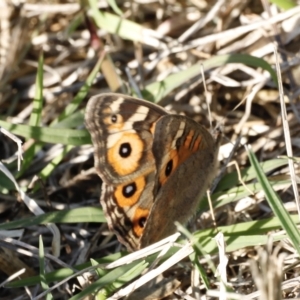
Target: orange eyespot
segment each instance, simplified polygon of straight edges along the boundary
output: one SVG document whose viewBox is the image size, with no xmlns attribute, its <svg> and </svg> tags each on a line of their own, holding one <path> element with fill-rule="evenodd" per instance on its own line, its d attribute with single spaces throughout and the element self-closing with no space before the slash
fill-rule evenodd
<svg viewBox="0 0 300 300">
<path fill-rule="evenodd" d="M 141 236 L 144 230 L 145 225 L 149 214 L 149 210 L 147 209 L 137 208 L 134 215 L 133 222 L 133 229 L 136 235 L 139 237 Z"/>
<path fill-rule="evenodd" d="M 141 176 L 137 178 L 136 177 L 135 181 L 122 185 L 117 186 L 114 195 L 117 202 L 118 206 L 122 207 L 128 207 L 132 206 L 137 203 L 145 187 L 146 183 L 145 176 Z"/>
<path fill-rule="evenodd" d="M 117 134 L 111 134 L 108 138 L 107 143 L 108 147 L 107 156 L 108 163 L 112 166 L 117 174 L 121 175 L 127 175 L 132 173 L 139 168 L 139 161 L 142 157 L 144 148 L 144 144 L 142 140 L 137 133 L 129 132 L 127 133 Z"/>
</svg>

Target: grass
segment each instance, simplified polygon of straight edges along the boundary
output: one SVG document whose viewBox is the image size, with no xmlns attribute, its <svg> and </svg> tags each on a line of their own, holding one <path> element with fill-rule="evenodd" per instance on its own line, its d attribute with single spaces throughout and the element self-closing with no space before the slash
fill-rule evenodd
<svg viewBox="0 0 300 300">
<path fill-rule="evenodd" d="M 295 201 L 297 183 L 292 183 L 299 173 L 295 161 L 296 175 L 291 171 L 291 160 L 278 156 L 298 157 L 299 106 L 295 101 L 297 86 L 292 70 L 293 49 L 297 48 L 297 29 L 293 28 L 279 34 L 291 37 L 288 43 L 280 43 L 280 65 L 272 47 L 273 29 L 299 16 L 299 8 L 292 2 L 273 1 L 279 10 L 264 20 L 260 18 L 268 9 L 255 1 L 235 6 L 232 1 L 226 2 L 227 14 L 218 9 L 206 23 L 205 16 L 215 11 L 208 0 L 201 8 L 192 3 L 176 1 L 149 5 L 133 1 L 124 2 L 118 6 L 114 1 L 108 1 L 100 10 L 98 1 L 92 0 L 80 3 L 56 3 L 46 7 L 38 2 L 25 3 L 20 10 L 6 2 L 8 30 L 1 26 L 2 64 L 0 68 L 0 126 L 23 139 L 24 158 L 19 171 L 16 159 L 10 159 L 18 147 L 2 133 L 2 160 L 0 178 L 1 219 L 0 278 L 3 288 L 0 292 L 0 298 L 19 299 L 82 299 L 91 295 L 97 299 L 118 299 L 138 288 L 130 299 L 146 299 L 145 292 L 155 295 L 163 290 L 168 299 L 195 299 L 206 293 L 206 299 L 214 299 L 218 294 L 229 299 L 245 295 L 252 297 L 257 290 L 265 299 L 275 297 L 266 286 L 282 286 L 282 298 L 295 298 L 294 286 L 285 285 L 298 274 L 299 246 L 298 217 Z M 107 229 L 105 218 L 99 203 L 101 183 L 93 168 L 91 139 L 83 124 L 86 101 L 90 96 L 108 91 L 139 95 L 174 112 L 186 114 L 208 127 L 207 104 L 211 106 L 213 123 L 222 123 L 224 138 L 220 152 L 221 168 L 226 168 L 211 197 L 216 225 L 209 210 L 208 196 L 200 202 L 199 211 L 187 228 L 179 224 L 180 238 L 176 235 L 156 245 L 128 254 Z M 224 163 L 239 136 L 241 140 L 233 156 L 241 172 L 240 179 L 236 169 Z M 246 25 L 233 15 L 234 8 L 247 20 Z M 187 33 L 200 18 L 199 26 L 192 34 Z M 282 83 L 290 99 L 286 101 L 281 90 Z M 204 93 L 202 73 L 204 73 L 208 93 Z M 23 268 L 25 273 L 14 279 L 14 274 Z M 148 282 L 157 279 L 157 284 L 150 286 Z M 244 144 L 252 146 L 250 151 L 245 150 Z M 281 268 L 274 270 L 277 261 Z"/>
</svg>

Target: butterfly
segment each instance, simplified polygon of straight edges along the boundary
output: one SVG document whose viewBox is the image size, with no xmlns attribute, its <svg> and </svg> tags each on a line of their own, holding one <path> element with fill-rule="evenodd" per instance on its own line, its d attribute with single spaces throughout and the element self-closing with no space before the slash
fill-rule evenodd
<svg viewBox="0 0 300 300">
<path fill-rule="evenodd" d="M 209 186 L 215 175 L 218 164 L 217 159 L 219 147 L 219 139 L 215 139 L 204 127 L 193 120 L 185 116 L 170 114 L 160 106 L 143 100 L 120 94 L 106 93 L 91 97 L 86 107 L 85 120 L 86 127 L 90 133 L 94 147 L 95 169 L 103 181 L 100 201 L 104 211 L 109 227 L 117 236 L 120 242 L 132 251 L 139 249 L 154 243 L 176 232 L 175 220 L 184 224 L 196 212 L 199 202 Z"/>
</svg>

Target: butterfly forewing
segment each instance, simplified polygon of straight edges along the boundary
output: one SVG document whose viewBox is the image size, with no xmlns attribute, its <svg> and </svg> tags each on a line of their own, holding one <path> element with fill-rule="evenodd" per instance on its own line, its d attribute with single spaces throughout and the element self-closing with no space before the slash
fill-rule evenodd
<svg viewBox="0 0 300 300">
<path fill-rule="evenodd" d="M 167 114 L 162 108 L 145 101 L 122 95 L 114 94 L 102 94 L 91 98 L 87 106 L 85 120 L 86 126 L 90 133 L 95 150 L 95 167 L 100 177 L 105 183 L 102 190 L 101 201 L 110 229 L 117 234 L 119 240 L 132 250 L 139 248 L 139 240 L 143 233 L 143 229 L 153 204 L 153 189 L 155 180 L 156 168 L 152 151 L 153 135 L 156 121 L 162 116 Z"/>
<path fill-rule="evenodd" d="M 116 184 L 128 182 L 143 173 L 149 173 L 150 169 L 154 167 L 154 159 L 152 153 L 152 147 L 153 135 L 151 131 L 156 121 L 167 112 L 158 106 L 142 100 L 118 94 L 102 94 L 92 97 L 89 101 L 86 109 L 85 120 L 86 126 L 90 133 L 95 150 L 95 166 L 102 179 L 109 184 Z"/>
</svg>

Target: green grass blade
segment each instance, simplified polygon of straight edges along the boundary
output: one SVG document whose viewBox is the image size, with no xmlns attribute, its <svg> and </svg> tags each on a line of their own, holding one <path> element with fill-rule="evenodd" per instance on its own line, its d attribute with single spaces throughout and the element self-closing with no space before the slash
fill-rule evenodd
<svg viewBox="0 0 300 300">
<path fill-rule="evenodd" d="M 38 66 L 38 70 L 36 78 L 35 91 L 35 97 L 33 101 L 33 107 L 32 112 L 30 118 L 29 124 L 33 126 L 38 126 L 40 123 L 42 113 L 43 103 L 43 63 L 44 65 L 43 58 L 43 54 L 41 54 L 39 58 Z"/>
<path fill-rule="evenodd" d="M 52 223 L 78 223 L 82 222 L 99 223 L 105 223 L 106 221 L 103 212 L 101 208 L 91 207 L 81 207 L 83 208 L 70 209 L 59 211 L 52 212 L 37 216 L 26 218 L 20 220 L 14 221 L 7 223 L 0 224 L 0 230 L 6 230 L 43 224 Z"/>
<path fill-rule="evenodd" d="M 39 259 L 40 273 L 41 285 L 44 291 L 49 289 L 49 287 L 46 281 L 45 274 L 46 274 L 45 269 L 45 262 L 44 247 L 42 237 L 40 234 L 39 239 Z M 47 300 L 51 300 L 54 299 L 51 293 L 48 293 L 45 299 Z"/>
<path fill-rule="evenodd" d="M 144 36 L 143 31 L 145 31 L 144 27 L 136 23 L 116 15 L 103 11 L 99 11 L 98 4 L 97 0 L 89 0 L 90 8 L 91 6 L 92 16 L 96 24 L 99 28 L 103 29 L 112 34 L 115 34 L 122 38 L 143 43 L 148 43 Z M 154 30 L 152 34 L 155 34 Z"/>
<path fill-rule="evenodd" d="M 201 266 L 199 259 L 199 255 L 201 258 L 201 252 L 197 251 L 200 249 L 196 246 L 194 248 L 195 252 L 192 253 L 189 257 L 193 267 L 197 269 L 199 273 L 206 290 L 208 290 L 210 287 L 209 279 L 205 270 L 202 265 Z"/>
<path fill-rule="evenodd" d="M 277 216 L 281 223 L 282 227 L 286 232 L 298 253 L 300 256 L 300 236 L 299 231 L 296 226 L 288 212 L 286 210 L 281 200 L 278 195 L 273 189 L 267 178 L 264 173 L 253 152 L 250 149 L 248 152 L 251 164 L 255 169 L 257 174 L 257 178 L 261 185 L 266 196 L 267 200 L 275 215 Z"/>
<path fill-rule="evenodd" d="M 119 7 L 118 8 L 117 4 L 115 0 L 107 0 L 107 2 L 111 8 L 112 8 L 115 13 L 121 16 L 123 14 Z"/>
<path fill-rule="evenodd" d="M 55 169 L 65 156 L 68 153 L 75 147 L 73 146 L 65 146 L 62 150 L 60 154 L 56 155 L 56 157 L 48 164 L 43 168 L 39 174 L 40 177 L 44 179 L 48 178 L 48 177 L 52 172 Z M 35 191 L 37 187 L 38 186 L 36 186 Z"/>
<path fill-rule="evenodd" d="M 204 284 L 207 291 L 210 287 L 209 280 L 207 275 L 205 271 L 199 262 L 199 261 L 198 257 L 202 257 L 206 255 L 207 253 L 203 248 L 200 242 L 194 239 L 192 234 L 183 226 L 178 222 L 174 222 L 179 232 L 183 233 L 189 239 L 194 241 L 193 245 L 194 251 L 189 257 L 193 265 L 197 269 Z M 217 270 L 216 269 L 213 262 L 212 261 L 208 261 L 209 266 L 213 273 Z"/>
<path fill-rule="evenodd" d="M 219 232 L 223 233 L 227 245 L 226 250 L 229 252 L 238 250 L 243 248 L 253 246 L 264 245 L 268 242 L 268 237 L 267 233 L 273 230 L 277 230 L 282 228 L 281 221 L 276 217 L 263 220 L 246 222 L 227 226 L 218 226 L 218 232 L 214 229 L 207 229 L 196 232 L 193 236 L 193 239 L 201 244 L 202 248 L 206 253 L 213 254 L 217 253 L 218 250 L 215 241 L 211 239 Z M 280 240 L 286 238 L 287 236 L 285 233 L 280 236 L 274 236 L 272 240 Z M 299 223 L 299 219 L 297 215 L 294 215 L 290 217 L 295 224 Z"/>
<path fill-rule="evenodd" d="M 35 92 L 35 96 L 32 104 L 33 106 L 29 122 L 29 126 L 39 126 L 42 114 L 43 104 L 43 68 L 44 64 L 43 55 L 42 53 L 39 58 L 37 76 L 36 75 Z M 40 148 L 40 146 L 35 143 L 33 143 L 27 149 L 25 153 L 24 153 L 22 165 L 21 169 L 18 174 L 19 178 L 27 169 L 30 165 L 33 159 L 35 154 Z"/>
<path fill-rule="evenodd" d="M 297 3 L 291 0 L 270 0 L 270 2 L 276 5 L 280 8 L 284 10 L 287 10 L 293 8 L 297 6 Z"/>
<path fill-rule="evenodd" d="M 131 268 L 125 273 L 119 277 L 113 282 L 111 284 L 107 285 L 97 293 L 95 299 L 99 300 L 103 300 L 107 299 L 108 295 L 110 295 L 116 291 L 118 289 L 124 285 L 131 282 L 132 280 L 138 276 L 145 270 L 148 265 L 145 261 L 141 261 L 141 262 L 137 264 Z"/>
<path fill-rule="evenodd" d="M 14 134 L 22 136 L 26 138 L 32 138 L 37 141 L 51 143 L 55 144 L 60 143 L 66 145 L 70 145 L 79 146 L 85 144 L 91 144 L 91 140 L 90 135 L 87 130 L 82 130 L 66 129 L 62 130 L 58 128 L 43 127 L 33 126 L 18 124 L 12 124 L 4 121 L 0 121 L 0 126 L 8 130 Z"/>
<path fill-rule="evenodd" d="M 61 150 L 61 152 L 56 155 L 54 159 L 45 166 L 39 173 L 39 177 L 42 179 L 46 180 L 52 172 L 59 164 L 63 159 L 74 147 L 75 146 L 64 146 Z M 33 190 L 34 192 L 38 190 L 40 187 L 40 182 L 37 182 L 34 187 Z"/>
<path fill-rule="evenodd" d="M 7 192 L 7 191 L 11 190 L 15 190 L 15 186 L 12 182 L 4 173 L 0 172 L 0 189 L 1 193 L 6 194 Z"/>
<path fill-rule="evenodd" d="M 75 112 L 70 115 L 69 115 L 64 118 L 61 117 L 62 119 L 58 121 L 59 120 L 54 121 L 51 125 L 51 128 L 75 128 L 82 124 L 83 124 L 84 116 L 84 114 L 83 109 Z"/>
</svg>

